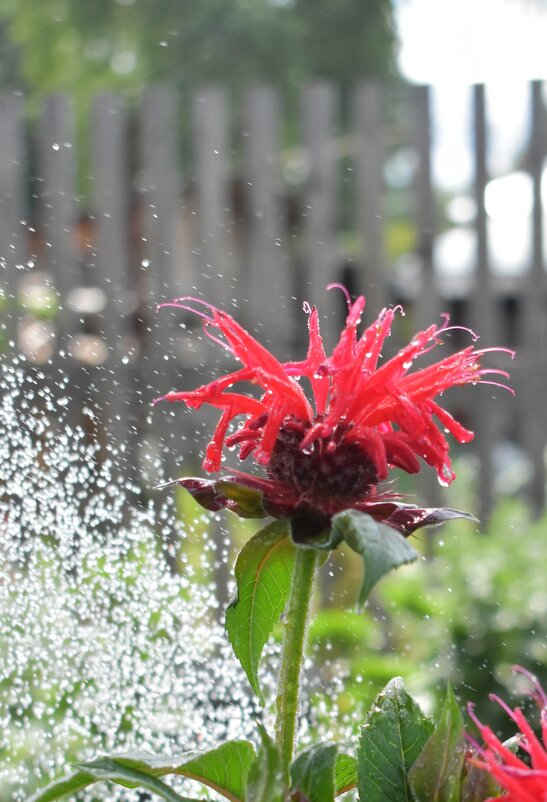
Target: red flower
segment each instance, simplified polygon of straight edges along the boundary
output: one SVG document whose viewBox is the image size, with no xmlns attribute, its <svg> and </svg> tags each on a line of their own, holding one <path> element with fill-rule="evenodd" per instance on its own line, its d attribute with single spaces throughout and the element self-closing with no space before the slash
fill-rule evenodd
<svg viewBox="0 0 547 802">
<path fill-rule="evenodd" d="M 484 743 L 484 748 L 474 744 L 479 756 L 470 758 L 472 763 L 488 772 L 504 793 L 490 798 L 484 802 L 494 802 L 498 800 L 505 802 L 547 802 L 547 695 L 535 678 L 521 667 L 515 665 L 514 670 L 526 675 L 534 685 L 531 695 L 539 705 L 543 744 L 536 736 L 520 708 L 511 709 L 493 693 L 490 698 L 499 703 L 518 727 L 523 737 L 518 746 L 528 755 L 528 761 L 524 762 L 512 751 L 502 744 L 489 727 L 481 724 L 473 713 L 473 707 L 469 705 L 469 713 L 480 732 Z"/>
<path fill-rule="evenodd" d="M 437 423 L 460 442 L 467 442 L 474 436 L 434 400 L 452 386 L 483 382 L 485 374 L 506 372 L 481 367 L 483 351 L 470 346 L 420 370 L 412 371 L 415 360 L 441 344 L 441 335 L 448 330 L 448 316 L 441 326 L 433 325 L 418 334 L 391 359 L 379 365 L 383 343 L 391 329 L 396 309 L 383 309 L 377 320 L 358 337 L 357 331 L 365 305 L 364 296 L 350 303 L 346 324 L 330 357 L 326 355 L 321 337 L 317 310 L 304 305 L 308 315 L 309 345 L 306 360 L 282 363 L 226 313 L 198 299 L 183 297 L 167 305 L 194 312 L 202 318 L 205 333 L 240 360 L 242 368 L 193 391 L 169 392 L 163 399 L 184 402 L 195 409 L 206 403 L 223 410 L 202 465 L 211 474 L 220 470 L 223 448 L 238 447 L 240 460 L 250 457 L 265 470 L 265 478 L 233 471 L 220 482 L 197 479 L 179 480 L 209 509 L 228 507 L 242 515 L 311 516 L 323 527 L 334 513 L 350 508 L 363 511 L 407 534 L 422 525 L 439 522 L 457 514 L 453 511 L 426 510 L 397 502 L 395 495 L 379 488 L 393 466 L 412 474 L 420 471 L 420 458 L 436 469 L 441 483 L 448 484 L 455 478 L 449 456 L 449 443 Z M 247 382 L 262 389 L 259 397 L 233 387 Z M 230 425 L 237 416 L 245 416 L 236 432 L 228 434 Z M 311 387 L 311 401 L 303 390 L 301 378 Z M 236 487 L 245 488 L 243 506 Z"/>
</svg>

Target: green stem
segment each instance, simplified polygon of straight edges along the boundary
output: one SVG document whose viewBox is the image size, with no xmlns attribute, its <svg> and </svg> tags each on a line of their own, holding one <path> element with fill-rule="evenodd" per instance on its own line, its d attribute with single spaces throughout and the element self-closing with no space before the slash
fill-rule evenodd
<svg viewBox="0 0 547 802">
<path fill-rule="evenodd" d="M 280 751 L 285 780 L 288 784 L 290 778 L 289 770 L 294 754 L 296 727 L 299 702 L 300 678 L 304 657 L 304 650 L 309 610 L 317 561 L 317 550 L 298 547 L 292 580 L 291 590 L 287 609 L 281 666 L 279 676 L 276 703 L 277 716 L 276 721 L 276 742 Z"/>
</svg>

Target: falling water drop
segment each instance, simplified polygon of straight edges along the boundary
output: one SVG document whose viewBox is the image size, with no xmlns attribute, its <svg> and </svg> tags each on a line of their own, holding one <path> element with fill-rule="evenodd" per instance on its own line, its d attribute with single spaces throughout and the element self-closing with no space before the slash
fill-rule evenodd
<svg viewBox="0 0 547 802">
<path fill-rule="evenodd" d="M 98 445 L 90 445 L 83 429 L 66 424 L 71 405 L 66 378 L 51 392 L 42 376 L 34 378 L 23 367 L 3 364 L 0 368 L 0 544 L 0 744 L 0 802 L 22 802 L 33 790 L 69 770 L 70 764 L 106 752 L 140 749 L 164 755 L 214 745 L 225 738 L 253 736 L 256 708 L 218 620 L 214 585 L 193 579 L 190 569 L 187 544 L 205 532 L 208 523 L 178 520 L 171 494 L 157 495 L 138 508 L 131 501 L 131 490 L 114 460 L 98 462 Z M 136 800 L 135 792 L 109 785 L 93 791 L 93 800 Z M 211 555 L 201 554 L 198 576 L 212 576 Z M 173 548 L 182 568 L 179 574 L 172 569 Z M 86 407 L 88 419 L 96 413 Z"/>
</svg>

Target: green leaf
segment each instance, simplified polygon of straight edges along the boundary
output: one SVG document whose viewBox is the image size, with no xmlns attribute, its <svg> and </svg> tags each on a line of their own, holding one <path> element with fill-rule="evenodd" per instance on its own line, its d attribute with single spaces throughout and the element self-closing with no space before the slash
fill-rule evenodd
<svg viewBox="0 0 547 802">
<path fill-rule="evenodd" d="M 176 772 L 200 782 L 215 790 L 233 802 L 243 802 L 246 797 L 247 782 L 250 768 L 256 757 L 252 744 L 246 741 L 229 741 L 210 751 L 188 757 L 178 765 Z"/>
<path fill-rule="evenodd" d="M 281 769 L 281 758 L 278 748 L 265 729 L 261 724 L 257 723 L 262 742 L 256 758 L 249 772 L 246 802 L 281 802 L 283 795 L 283 777 Z"/>
<path fill-rule="evenodd" d="M 363 606 L 372 588 L 380 578 L 392 569 L 416 560 L 419 555 L 404 536 L 392 527 L 377 522 L 370 516 L 355 510 L 349 510 L 336 514 L 332 519 L 333 538 L 339 537 L 345 540 L 352 549 L 362 556 L 364 564 L 364 577 L 359 596 L 359 607 Z"/>
<path fill-rule="evenodd" d="M 278 520 L 267 526 L 250 539 L 240 553 L 235 566 L 237 593 L 226 612 L 226 629 L 235 654 L 246 673 L 252 688 L 264 705 L 258 679 L 258 666 L 263 649 L 287 602 L 295 559 L 296 549 L 289 536 L 289 526 L 287 520 Z"/>
<path fill-rule="evenodd" d="M 452 690 L 449 685 L 440 719 L 433 733 L 425 745 L 409 774 L 409 781 L 417 802 L 460 802 L 463 770 L 466 750 L 466 743 L 462 716 Z"/>
<path fill-rule="evenodd" d="M 83 770 L 88 772 L 94 777 L 95 781 L 107 780 L 131 788 L 143 788 L 150 791 L 169 802 L 197 802 L 196 800 L 181 796 L 154 775 L 127 765 L 122 761 L 112 758 L 103 757 L 89 763 L 81 764 Z"/>
<path fill-rule="evenodd" d="M 336 758 L 335 771 L 335 792 L 336 796 L 340 795 L 354 788 L 357 784 L 357 762 L 354 757 L 344 753 L 338 753 Z"/>
<path fill-rule="evenodd" d="M 386 687 L 377 697 L 362 729 L 357 757 L 358 763 L 358 785 L 360 799 L 364 802 L 406 802 L 412 799 L 407 779 L 407 772 L 419 755 L 433 728 L 432 722 L 426 718 L 418 705 L 407 692 L 400 676 L 390 681 Z"/>
<path fill-rule="evenodd" d="M 95 778 L 87 772 L 81 771 L 77 771 L 56 780 L 34 793 L 26 802 L 52 802 L 65 796 L 70 793 L 74 794 L 95 782 Z"/>
<path fill-rule="evenodd" d="M 325 743 L 310 747 L 296 758 L 291 767 L 291 774 L 292 790 L 299 793 L 310 802 L 334 802 L 335 792 L 335 770 L 338 747 L 335 743 Z"/>
<path fill-rule="evenodd" d="M 231 741 L 207 752 L 193 752 L 167 758 L 140 752 L 103 756 L 81 765 L 81 770 L 56 781 L 34 795 L 28 802 L 52 802 L 70 793 L 74 793 L 99 780 L 108 780 L 133 787 L 144 787 L 172 802 L 194 802 L 186 797 L 181 797 L 163 783 L 156 781 L 158 777 L 169 774 L 176 774 L 188 777 L 210 787 L 226 797 L 231 802 L 244 802 L 245 798 L 249 769 L 255 758 L 253 745 L 246 741 Z"/>
</svg>

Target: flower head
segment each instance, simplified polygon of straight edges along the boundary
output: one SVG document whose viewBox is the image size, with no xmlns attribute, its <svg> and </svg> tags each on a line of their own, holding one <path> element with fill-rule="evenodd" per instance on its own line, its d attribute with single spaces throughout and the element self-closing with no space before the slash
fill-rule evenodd
<svg viewBox="0 0 547 802">
<path fill-rule="evenodd" d="M 442 336 L 449 328 L 447 319 L 420 332 L 392 358 L 380 364 L 382 348 L 398 309 L 384 309 L 373 324 L 357 335 L 365 303 L 364 296 L 348 302 L 347 321 L 331 354 L 326 354 L 320 332 L 317 309 L 304 305 L 308 316 L 309 344 L 306 358 L 298 362 L 281 362 L 226 313 L 197 298 L 183 297 L 169 304 L 193 312 L 202 318 L 205 333 L 239 360 L 243 367 L 193 391 L 171 392 L 162 398 L 197 408 L 206 403 L 221 410 L 221 417 L 205 455 L 203 467 L 210 474 L 220 471 L 223 448 L 238 448 L 240 461 L 250 458 L 263 469 L 265 477 L 233 471 L 219 483 L 200 479 L 179 480 L 209 509 L 230 508 L 241 514 L 267 514 L 277 517 L 303 516 L 324 528 L 331 516 L 345 509 L 358 509 L 408 534 L 419 526 L 445 520 L 453 511 L 425 510 L 398 502 L 396 495 L 381 489 L 391 467 L 417 474 L 422 460 L 436 469 L 440 481 L 448 485 L 454 478 L 445 431 L 463 444 L 474 436 L 436 402 L 437 397 L 452 386 L 485 382 L 484 375 L 504 372 L 482 367 L 484 351 L 470 346 L 420 370 L 413 370 L 415 361 L 442 343 Z M 241 385 L 250 384 L 260 388 L 260 395 L 245 392 Z M 237 431 L 229 433 L 231 423 L 240 416 L 244 417 Z M 254 490 L 260 495 L 260 505 L 253 499 L 246 510 Z M 245 488 L 243 507 L 241 493 L 233 488 Z M 311 389 L 307 396 L 302 381 Z"/>
<path fill-rule="evenodd" d="M 498 800 L 505 802 L 547 802 L 547 695 L 536 679 L 521 667 L 515 665 L 514 670 L 526 675 L 533 684 L 534 689 L 530 694 L 540 709 L 540 718 L 542 733 L 542 742 L 535 734 L 520 708 L 511 709 L 493 693 L 490 698 L 500 704 L 517 726 L 522 736 L 518 746 L 529 756 L 526 762 L 522 760 L 509 748 L 500 742 L 489 727 L 482 724 L 475 716 L 471 704 L 469 708 L 469 713 L 480 732 L 485 746 L 474 744 L 478 757 L 472 757 L 471 762 L 488 773 L 504 793 L 490 798 L 484 802 L 494 802 Z"/>
</svg>

